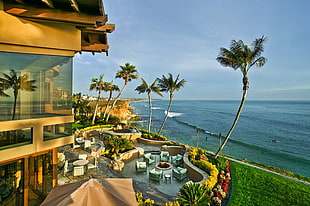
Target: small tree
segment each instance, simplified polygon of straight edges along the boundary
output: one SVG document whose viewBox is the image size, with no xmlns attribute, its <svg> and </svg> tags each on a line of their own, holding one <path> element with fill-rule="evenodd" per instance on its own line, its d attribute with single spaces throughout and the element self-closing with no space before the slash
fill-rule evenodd
<svg viewBox="0 0 310 206">
<path fill-rule="evenodd" d="M 92 121 L 92 124 L 95 124 L 95 120 L 97 113 L 98 106 L 100 98 L 101 93 L 103 90 L 104 85 L 103 84 L 103 75 L 100 75 L 99 78 L 93 78 L 92 80 L 92 84 L 90 85 L 90 89 L 88 90 L 94 90 L 98 91 L 98 95 L 95 108 Z"/>
<path fill-rule="evenodd" d="M 135 90 L 138 91 L 139 94 L 143 93 L 147 93 L 148 97 L 149 105 L 149 116 L 148 133 L 150 134 L 152 118 L 152 107 L 151 92 L 153 92 L 163 97 L 162 93 L 160 93 L 160 87 L 159 87 L 156 85 L 158 80 L 157 79 L 150 85 L 148 85 L 146 81 L 142 78 L 141 77 L 142 83 L 142 84 L 138 86 Z"/>
<path fill-rule="evenodd" d="M 19 90 L 31 91 L 35 91 L 36 87 L 37 88 L 34 84 L 36 80 L 28 80 L 28 75 L 26 74 L 19 76 L 17 75 L 16 71 L 11 69 L 9 74 L 2 73 L 4 77 L 2 78 L 0 78 L 0 96 L 3 96 L 8 97 L 10 96 L 2 91 L 11 88 L 13 89 L 14 99 L 13 109 L 12 116 L 12 120 L 14 120 L 16 111 L 17 98 L 18 96 Z"/>
<path fill-rule="evenodd" d="M 108 98 L 104 112 L 103 119 L 105 119 L 107 111 L 108 105 L 109 107 L 110 99 L 111 101 L 113 91 L 120 91 L 118 85 L 113 84 L 113 82 L 104 82 L 104 91 L 109 92 L 109 98 Z"/>
</svg>

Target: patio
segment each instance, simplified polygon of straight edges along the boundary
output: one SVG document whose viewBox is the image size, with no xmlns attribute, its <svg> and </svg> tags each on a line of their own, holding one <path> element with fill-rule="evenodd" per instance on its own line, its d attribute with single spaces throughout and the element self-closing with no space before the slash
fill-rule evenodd
<svg viewBox="0 0 310 206">
<path fill-rule="evenodd" d="M 124 168 L 120 171 L 116 171 L 107 166 L 111 163 L 111 159 L 101 156 L 97 159 L 98 163 L 96 168 L 90 169 L 86 169 L 84 175 L 77 176 L 73 176 L 73 171 L 66 172 L 66 175 L 62 169 L 59 173 L 58 182 L 59 186 L 60 185 L 79 181 L 92 178 L 132 178 L 134 190 L 143 194 L 144 198 L 149 198 L 154 200 L 158 204 L 163 204 L 168 201 L 174 201 L 177 197 L 176 193 L 178 193 L 183 184 L 190 180 L 188 177 L 180 181 L 173 177 L 172 170 L 177 167 L 172 163 L 172 168 L 167 170 L 163 170 L 163 176 L 161 177 L 159 182 L 151 180 L 149 180 L 149 171 L 156 167 L 156 164 L 160 162 L 160 154 L 161 146 L 141 144 L 137 143 L 134 146 L 143 148 L 144 154 L 148 153 L 152 153 L 155 157 L 155 162 L 148 165 L 145 172 L 136 172 L 136 161 L 144 161 L 143 156 L 138 157 L 137 159 L 133 159 L 125 163 Z M 88 159 L 92 162 L 92 157 L 89 149 L 85 150 L 81 147 L 73 149 L 71 145 L 67 145 L 59 150 L 59 152 L 63 152 L 71 164 L 78 159 L 79 154 L 86 154 Z M 165 179 L 165 175 L 170 175 L 170 179 L 168 176 Z M 99 139 L 95 136 L 96 140 Z"/>
</svg>

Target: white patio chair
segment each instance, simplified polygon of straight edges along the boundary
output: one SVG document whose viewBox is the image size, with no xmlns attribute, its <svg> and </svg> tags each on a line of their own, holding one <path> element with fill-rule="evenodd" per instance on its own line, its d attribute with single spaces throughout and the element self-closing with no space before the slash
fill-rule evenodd
<svg viewBox="0 0 310 206">
<path fill-rule="evenodd" d="M 75 166 L 73 170 L 73 175 L 75 176 L 79 176 L 84 175 L 84 166 Z"/>
<path fill-rule="evenodd" d="M 73 149 L 80 148 L 80 145 L 79 144 L 75 144 L 75 140 L 74 139 L 72 146 Z"/>
<path fill-rule="evenodd" d="M 78 157 L 78 159 L 85 160 L 87 159 L 88 155 L 86 154 L 79 154 Z"/>
<path fill-rule="evenodd" d="M 91 141 L 89 140 L 85 140 L 84 143 L 84 150 L 86 150 L 86 149 L 91 147 Z"/>
<path fill-rule="evenodd" d="M 94 165 L 93 163 L 89 163 L 88 165 L 88 169 L 97 169 L 98 168 L 98 164 L 97 157 L 94 157 Z"/>
<path fill-rule="evenodd" d="M 72 171 L 72 167 L 69 166 L 68 160 L 65 160 L 65 161 L 63 172 L 65 177 L 67 173 L 71 171 Z"/>
<path fill-rule="evenodd" d="M 93 137 L 91 137 L 91 143 L 92 145 L 96 143 L 96 139 Z"/>
</svg>

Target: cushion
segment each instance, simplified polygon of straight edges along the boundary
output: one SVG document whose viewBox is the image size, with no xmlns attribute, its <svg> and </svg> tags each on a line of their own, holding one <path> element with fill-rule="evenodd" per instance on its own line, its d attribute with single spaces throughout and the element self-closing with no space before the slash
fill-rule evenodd
<svg viewBox="0 0 310 206">
<path fill-rule="evenodd" d="M 137 167 L 140 168 L 146 168 L 147 166 L 146 167 L 146 162 L 137 162 Z"/>
</svg>

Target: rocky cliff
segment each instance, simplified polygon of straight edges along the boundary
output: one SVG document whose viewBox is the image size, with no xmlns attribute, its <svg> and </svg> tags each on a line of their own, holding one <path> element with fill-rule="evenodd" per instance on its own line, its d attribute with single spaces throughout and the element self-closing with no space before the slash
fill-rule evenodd
<svg viewBox="0 0 310 206">
<path fill-rule="evenodd" d="M 132 112 L 133 109 L 130 106 L 128 102 L 128 101 L 123 100 L 119 100 L 111 113 L 112 116 L 114 116 L 118 117 L 122 121 L 126 120 L 134 116 L 135 116 Z M 104 113 L 105 107 L 106 106 L 103 106 L 99 105 L 98 110 L 99 113 Z M 108 112 L 110 108 L 110 106 L 109 105 L 108 108 Z"/>
</svg>

